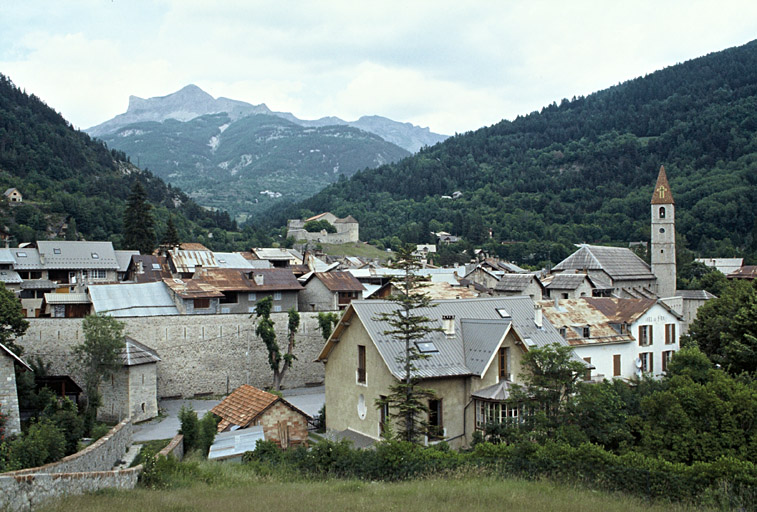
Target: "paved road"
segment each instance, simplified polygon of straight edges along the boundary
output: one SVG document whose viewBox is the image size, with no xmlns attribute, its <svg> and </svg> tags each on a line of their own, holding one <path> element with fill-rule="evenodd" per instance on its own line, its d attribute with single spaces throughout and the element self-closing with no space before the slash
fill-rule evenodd
<svg viewBox="0 0 757 512">
<path fill-rule="evenodd" d="M 167 416 L 136 425 L 135 424 L 133 438 L 134 442 L 172 438 L 178 431 L 181 426 L 177 416 L 182 406 L 192 407 L 200 417 L 220 402 L 220 400 L 208 400 L 189 399 L 185 400 L 161 400 L 158 407 Z M 285 398 L 293 405 L 311 416 L 316 416 L 325 402 L 325 389 L 322 387 L 298 388 L 282 391 Z"/>
</svg>

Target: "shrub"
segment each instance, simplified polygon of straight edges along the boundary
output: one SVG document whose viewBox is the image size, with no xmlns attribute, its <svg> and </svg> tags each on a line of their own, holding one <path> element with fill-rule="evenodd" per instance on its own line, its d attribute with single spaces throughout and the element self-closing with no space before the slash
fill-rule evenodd
<svg viewBox="0 0 757 512">
<path fill-rule="evenodd" d="M 218 422 L 221 419 L 209 411 L 208 411 L 199 422 L 198 427 L 198 432 L 196 448 L 205 456 L 208 454 L 210 446 L 212 445 L 216 435 Z"/>
<path fill-rule="evenodd" d="M 184 447 L 187 452 L 195 448 L 197 444 L 199 433 L 199 428 L 198 419 L 195 411 L 191 406 L 187 407 L 182 406 L 178 416 L 181 424 L 181 428 L 178 432 L 184 436 Z"/>
<path fill-rule="evenodd" d="M 50 420 L 42 420 L 31 425 L 26 433 L 21 435 L 6 443 L 5 455 L 7 470 L 15 470 L 40 466 L 61 459 L 65 454 L 66 440 L 64 435 Z"/>
</svg>

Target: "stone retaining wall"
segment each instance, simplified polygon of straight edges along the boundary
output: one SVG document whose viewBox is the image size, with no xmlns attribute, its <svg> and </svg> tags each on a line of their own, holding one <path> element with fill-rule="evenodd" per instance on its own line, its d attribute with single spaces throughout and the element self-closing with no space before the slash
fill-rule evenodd
<svg viewBox="0 0 757 512">
<path fill-rule="evenodd" d="M 255 333 L 255 319 L 246 314 L 225 314 L 221 315 L 191 315 L 118 318 L 125 323 L 126 334 L 156 350 L 162 360 L 157 365 L 158 397 L 188 397 L 205 394 L 225 394 L 246 383 L 262 388 L 272 385 L 272 375 L 264 344 Z M 24 355 L 30 359 L 39 356 L 46 362 L 52 363 L 51 373 L 70 374 L 79 384 L 84 382 L 74 369 L 72 347 L 83 342 L 82 319 L 30 318 L 30 326 L 25 335 L 17 340 L 24 348 Z M 324 366 L 314 361 L 324 344 L 317 321 L 317 313 L 300 313 L 300 326 L 296 338 L 295 355 L 297 359 L 282 383 L 288 388 L 304 386 L 313 383 L 322 383 L 324 379 Z M 280 346 L 286 345 L 287 313 L 272 313 Z"/>
<path fill-rule="evenodd" d="M 162 455 L 167 457 L 171 456 L 175 457 L 179 461 L 183 459 L 184 452 L 183 439 L 183 434 L 177 434 L 166 447 L 161 450 L 157 455 Z"/>
<path fill-rule="evenodd" d="M 32 510 L 46 501 L 68 495 L 80 494 L 106 488 L 132 489 L 136 484 L 142 466 L 121 470 L 110 470 L 124 454 L 132 439 L 132 423 L 128 420 L 123 420 L 107 434 L 83 450 L 53 463 L 38 467 L 0 474 L 0 510 L 13 512 Z"/>
</svg>

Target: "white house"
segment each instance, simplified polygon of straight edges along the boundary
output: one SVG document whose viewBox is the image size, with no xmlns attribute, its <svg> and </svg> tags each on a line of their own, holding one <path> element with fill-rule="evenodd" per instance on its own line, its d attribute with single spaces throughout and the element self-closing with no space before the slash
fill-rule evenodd
<svg viewBox="0 0 757 512">
<path fill-rule="evenodd" d="M 586 375 L 586 380 L 597 380 L 615 378 L 631 379 L 646 374 L 657 377 L 663 374 L 673 353 L 679 350 L 679 340 L 682 318 L 668 306 L 655 299 L 585 298 L 541 302 L 545 316 L 570 344 L 577 355 L 596 368 Z"/>
</svg>

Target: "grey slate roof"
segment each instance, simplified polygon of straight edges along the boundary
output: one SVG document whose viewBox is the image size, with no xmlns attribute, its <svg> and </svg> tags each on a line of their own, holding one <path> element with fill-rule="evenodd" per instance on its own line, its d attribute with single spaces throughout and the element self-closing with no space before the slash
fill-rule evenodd
<svg viewBox="0 0 757 512">
<path fill-rule="evenodd" d="M 518 292 L 522 292 L 531 284 L 533 280 L 538 280 L 535 274 L 508 274 L 506 273 L 501 276 L 494 289 L 498 291 Z"/>
<path fill-rule="evenodd" d="M 551 281 L 546 286 L 547 289 L 569 290 L 574 290 L 578 288 L 584 280 L 589 279 L 591 281 L 586 274 L 581 273 L 577 274 L 560 273 L 554 275 Z"/>
<path fill-rule="evenodd" d="M 20 286 L 21 289 L 54 289 L 58 286 L 53 281 L 46 279 L 35 279 L 31 280 L 23 280 Z"/>
<path fill-rule="evenodd" d="M 28 247 L 23 248 L 16 248 L 10 249 L 15 260 L 14 269 L 17 270 L 41 270 L 45 268 L 42 264 L 39 257 L 39 253 L 36 248 Z"/>
<path fill-rule="evenodd" d="M 50 269 L 110 269 L 117 270 L 120 266 L 111 242 L 58 241 L 37 241 L 38 251 L 43 268 Z"/>
<path fill-rule="evenodd" d="M 159 362 L 161 359 L 155 350 L 139 342 L 128 336 L 124 336 L 125 346 L 122 350 L 120 355 L 124 366 L 134 366 L 144 364 Z"/>
<path fill-rule="evenodd" d="M 0 248 L 0 264 L 15 264 L 15 259 L 12 252 L 10 248 Z"/>
<path fill-rule="evenodd" d="M 442 316 L 454 315 L 455 335 L 449 336 L 442 332 L 430 332 L 425 340 L 433 342 L 438 352 L 430 353 L 428 358 L 417 362 L 417 377 L 427 378 L 472 375 L 486 367 L 481 363 L 485 359 L 490 361 L 493 353 L 487 358 L 485 352 L 499 346 L 489 336 L 501 341 L 509 325 L 527 345 L 543 347 L 553 343 L 568 345 L 556 329 L 545 318 L 540 329 L 534 322 L 534 303 L 528 296 L 504 297 L 434 301 L 435 307 L 421 309 L 416 312 L 431 319 L 430 327 L 442 327 Z M 394 312 L 398 307 L 394 302 L 378 300 L 352 300 L 351 305 L 377 348 L 390 372 L 397 378 L 402 378 L 403 370 L 396 357 L 404 354 L 404 344 L 383 333 L 390 329 L 388 323 L 377 319 L 378 314 Z M 475 351 L 466 360 L 465 350 L 470 347 Z M 327 357 L 325 346 L 320 358 Z M 465 338 L 466 333 L 471 339 Z"/>
<path fill-rule="evenodd" d="M 118 265 L 118 272 L 126 272 L 128 268 L 132 258 L 135 255 L 139 256 L 140 255 L 139 251 L 133 250 L 114 250 L 115 254 Z"/>
<path fill-rule="evenodd" d="M 705 290 L 676 290 L 675 296 L 679 296 L 685 299 L 692 300 L 707 300 L 717 298 L 715 295 Z"/>
<path fill-rule="evenodd" d="M 9 357 L 17 364 L 21 366 L 25 369 L 30 371 L 33 369 L 29 365 L 4 345 L 0 343 L 0 354 L 5 353 Z"/>
<path fill-rule="evenodd" d="M 652 279 L 656 278 L 647 264 L 628 248 L 600 246 L 581 244 L 578 250 L 554 267 L 552 271 L 581 270 L 602 270 L 614 279 Z"/>
<path fill-rule="evenodd" d="M 3 269 L 5 270 L 0 270 L 0 281 L 7 284 L 19 284 L 23 282 L 20 276 L 16 271 L 8 269 Z"/>
<path fill-rule="evenodd" d="M 116 317 L 178 315 L 179 313 L 171 297 L 165 284 L 160 282 L 128 284 L 98 285 L 89 285 L 89 292 L 92 302 L 94 311 Z"/>
</svg>

